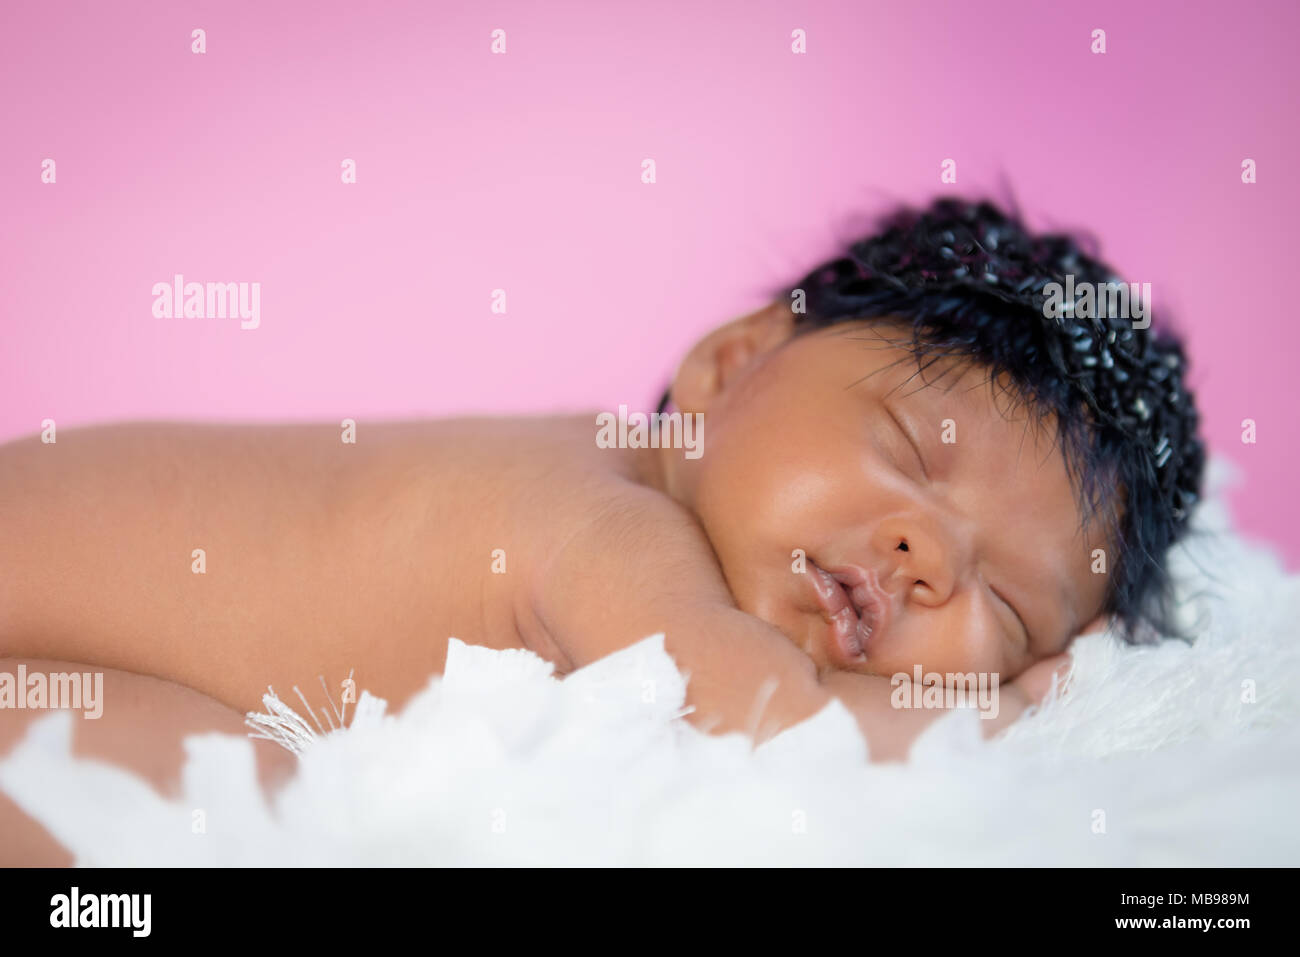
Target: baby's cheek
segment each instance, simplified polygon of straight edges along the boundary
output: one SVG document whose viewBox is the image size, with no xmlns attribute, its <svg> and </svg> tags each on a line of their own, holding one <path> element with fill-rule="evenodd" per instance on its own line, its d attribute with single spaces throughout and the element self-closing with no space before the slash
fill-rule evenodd
<svg viewBox="0 0 1300 957">
<path fill-rule="evenodd" d="M 882 669 L 874 673 L 905 673 L 911 675 L 918 665 L 924 673 L 974 673 L 999 674 L 999 681 L 1007 681 L 1033 663 L 1026 650 L 1013 644 L 1004 628 L 979 601 L 959 594 L 938 607 L 928 607 L 915 603 L 909 604 L 882 639 L 874 655 L 871 648 L 867 648 L 868 662 Z"/>
</svg>

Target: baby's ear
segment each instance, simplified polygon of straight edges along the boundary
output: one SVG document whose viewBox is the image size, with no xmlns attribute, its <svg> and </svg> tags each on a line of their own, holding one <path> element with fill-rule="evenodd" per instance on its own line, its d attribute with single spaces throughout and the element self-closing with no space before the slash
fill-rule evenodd
<svg viewBox="0 0 1300 957">
<path fill-rule="evenodd" d="M 741 373 L 762 356 L 790 339 L 794 331 L 794 317 L 783 300 L 777 300 L 767 306 L 715 329 L 694 345 L 683 360 L 673 381 L 672 396 L 674 405 L 684 412 L 704 412 L 717 395 L 724 391 Z"/>
</svg>

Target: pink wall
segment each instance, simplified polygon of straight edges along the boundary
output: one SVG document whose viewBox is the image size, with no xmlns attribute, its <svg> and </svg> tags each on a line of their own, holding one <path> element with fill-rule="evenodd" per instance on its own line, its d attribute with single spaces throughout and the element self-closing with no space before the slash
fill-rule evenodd
<svg viewBox="0 0 1300 957">
<path fill-rule="evenodd" d="M 923 199 L 940 190 L 939 162 L 955 157 L 961 193 L 995 190 L 1005 175 L 1034 223 L 1090 228 L 1128 279 L 1152 282 L 1157 310 L 1173 310 L 1189 334 L 1211 448 L 1243 465 L 1246 479 L 1233 501 L 1240 521 L 1300 565 L 1293 388 L 1300 335 L 1292 313 L 1297 204 L 1294 39 L 1299 18 L 1295 4 L 718 2 L 676 3 L 76 3 L 3 0 L 0 36 L 0 439 L 35 431 L 45 416 L 65 425 L 132 417 L 295 419 L 632 406 L 650 403 L 684 347 L 710 325 L 761 304 L 761 290 L 797 276 L 829 252 L 834 230 L 885 199 Z M 191 279 L 261 282 L 261 328 L 246 331 L 227 319 L 155 319 L 151 286 L 180 272 Z M 490 291 L 507 289 L 508 315 L 489 312 Z M 642 158 L 657 160 L 658 184 L 638 181 Z M 808 54 L 789 53 L 793 28 L 808 31 Z M 507 55 L 488 53 L 493 28 L 507 31 Z M 356 159 L 359 183 L 340 184 L 342 159 Z M 1241 444 L 1240 421 L 1257 420 L 1258 444 Z M 1242 185 L 1240 162 L 1256 159 L 1259 183 Z M 192 28 L 207 30 L 207 54 L 190 53 Z M 1106 29 L 1107 53 L 1089 53 L 1091 30 Z M 40 183 L 42 159 L 56 159 L 57 184 Z"/>
</svg>

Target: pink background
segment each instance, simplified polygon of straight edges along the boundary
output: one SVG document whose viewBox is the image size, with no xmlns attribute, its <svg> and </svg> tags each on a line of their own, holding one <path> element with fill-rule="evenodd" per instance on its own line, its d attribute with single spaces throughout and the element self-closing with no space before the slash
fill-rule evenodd
<svg viewBox="0 0 1300 957">
<path fill-rule="evenodd" d="M 1300 342 L 1292 305 L 1298 197 L 1294 4 L 718 2 L 692 3 L 79 3 L 3 1 L 0 36 L 0 440 L 38 430 L 45 416 L 65 426 L 122 418 L 329 419 L 651 406 L 685 347 L 711 326 L 762 304 L 764 290 L 798 276 L 833 251 L 833 238 L 886 200 L 924 200 L 938 192 L 989 193 L 1008 181 L 1033 224 L 1090 229 L 1127 279 L 1151 282 L 1157 310 L 1172 313 L 1187 332 L 1211 449 L 1241 464 L 1246 478 L 1232 499 L 1240 523 L 1300 564 L 1293 387 Z M 153 318 L 151 286 L 179 272 L 193 280 L 262 282 L 262 327 L 244 332 L 234 320 Z M 940 161 L 957 159 L 958 186 L 939 185 Z M 489 312 L 491 289 L 507 290 L 508 315 Z M 508 54 L 489 54 L 492 29 L 507 30 Z M 1241 444 L 1240 422 L 1258 421 L 1258 445 Z M 807 30 L 808 54 L 791 55 L 790 32 Z M 1108 53 L 1090 54 L 1090 31 L 1106 29 Z M 658 184 L 639 182 L 644 157 L 657 160 Z M 357 160 L 358 184 L 340 183 L 342 159 Z M 1240 162 L 1257 160 L 1259 183 L 1241 184 Z M 192 28 L 207 30 L 207 54 L 190 53 Z M 40 162 L 56 159 L 58 184 L 40 183 Z"/>
</svg>

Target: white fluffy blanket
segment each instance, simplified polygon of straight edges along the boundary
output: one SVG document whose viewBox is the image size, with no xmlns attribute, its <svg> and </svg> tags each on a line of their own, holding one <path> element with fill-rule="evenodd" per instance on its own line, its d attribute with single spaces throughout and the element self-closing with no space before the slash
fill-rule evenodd
<svg viewBox="0 0 1300 957">
<path fill-rule="evenodd" d="M 954 711 L 935 723 L 917 743 L 907 764 L 870 765 L 853 720 L 838 702 L 753 752 L 742 736 L 710 737 L 679 720 L 685 685 L 657 635 L 559 681 L 546 663 L 526 651 L 498 652 L 453 641 L 445 671 L 397 717 L 384 714 L 383 703 L 365 694 L 349 729 L 320 736 L 299 721 L 300 771 L 268 804 L 259 792 L 250 742 L 237 736 L 210 735 L 188 738 L 181 799 L 165 800 L 133 774 L 70 755 L 71 713 L 58 711 L 39 721 L 0 768 L 0 786 L 87 865 L 835 864 L 840 865 L 1300 865 L 1300 627 L 1300 577 L 1286 575 L 1272 555 L 1231 533 L 1222 505 L 1212 499 L 1197 513 L 1198 536 L 1173 559 L 1181 606 L 1199 637 L 1193 648 L 1177 642 L 1137 650 L 1098 634 L 1076 640 L 1069 689 L 992 742 L 983 742 L 974 710 Z M 284 704 L 268 702 L 270 710 L 295 725 Z M 204 811 L 205 829 L 195 834 L 195 810 Z"/>
</svg>

